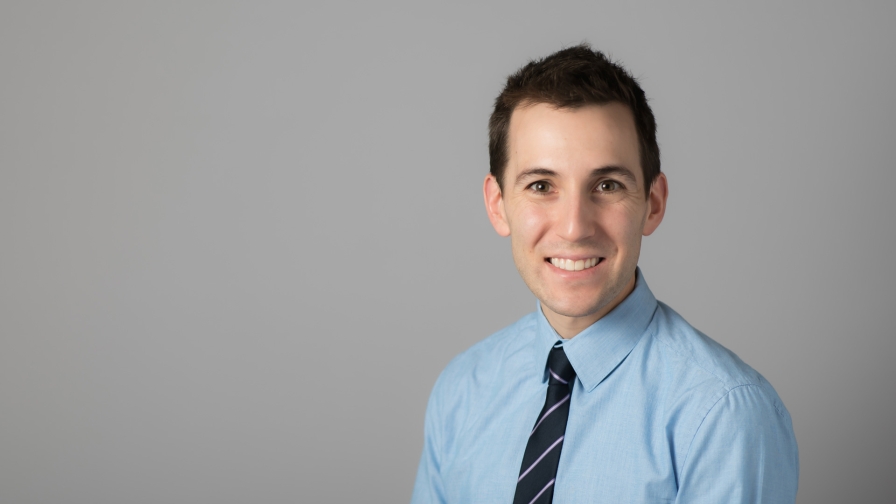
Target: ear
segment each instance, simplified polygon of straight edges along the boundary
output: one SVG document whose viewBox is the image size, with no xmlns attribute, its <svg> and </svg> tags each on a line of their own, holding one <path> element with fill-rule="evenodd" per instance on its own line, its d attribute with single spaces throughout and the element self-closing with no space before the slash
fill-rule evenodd
<svg viewBox="0 0 896 504">
<path fill-rule="evenodd" d="M 505 237 L 510 236 L 510 231 L 505 212 L 502 192 L 497 180 L 492 174 L 488 174 L 484 180 L 483 191 L 486 209 L 489 218 L 495 230 L 500 236 Z"/>
<path fill-rule="evenodd" d="M 665 212 L 668 195 L 668 184 L 667 179 L 664 173 L 660 173 L 652 184 L 648 198 L 648 208 L 643 231 L 643 235 L 647 236 L 653 233 L 658 227 L 663 219 Z"/>
</svg>

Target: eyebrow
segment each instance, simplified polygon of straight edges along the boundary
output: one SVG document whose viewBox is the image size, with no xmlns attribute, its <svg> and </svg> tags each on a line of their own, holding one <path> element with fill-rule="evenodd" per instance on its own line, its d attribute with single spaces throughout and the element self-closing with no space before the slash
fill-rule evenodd
<svg viewBox="0 0 896 504">
<path fill-rule="evenodd" d="M 523 180 L 534 176 L 545 177 L 554 177 L 558 175 L 555 171 L 545 168 L 532 168 L 523 171 L 519 173 L 516 179 L 516 185 L 520 184 Z"/>
<path fill-rule="evenodd" d="M 637 184 L 637 179 L 634 173 L 626 167 L 613 165 L 594 169 L 589 173 L 589 178 L 597 178 L 610 175 L 616 175 L 626 179 L 633 184 Z M 555 177 L 559 175 L 556 171 L 546 168 L 532 168 L 523 171 L 516 177 L 516 184 L 520 184 L 523 180 L 534 176 L 545 177 Z"/>
<path fill-rule="evenodd" d="M 600 168 L 592 170 L 590 174 L 591 178 L 596 178 L 609 175 L 616 175 L 627 179 L 633 184 L 637 184 L 637 178 L 631 170 L 623 166 L 609 166 Z"/>
</svg>

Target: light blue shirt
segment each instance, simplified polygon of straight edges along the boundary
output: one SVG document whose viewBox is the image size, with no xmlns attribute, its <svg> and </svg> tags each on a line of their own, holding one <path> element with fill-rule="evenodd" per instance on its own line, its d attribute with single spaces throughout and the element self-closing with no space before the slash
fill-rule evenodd
<svg viewBox="0 0 896 504">
<path fill-rule="evenodd" d="M 638 270 L 635 290 L 614 310 L 574 338 L 563 341 L 564 350 L 577 374 L 555 486 L 553 503 L 794 503 L 798 484 L 798 452 L 789 414 L 769 382 L 728 350 L 690 326 L 682 317 L 654 297 Z M 560 339 L 539 309 L 455 357 L 437 380 L 426 411 L 425 442 L 411 503 L 508 504 L 512 501 L 528 437 L 547 394 L 546 363 L 551 347 Z"/>
</svg>

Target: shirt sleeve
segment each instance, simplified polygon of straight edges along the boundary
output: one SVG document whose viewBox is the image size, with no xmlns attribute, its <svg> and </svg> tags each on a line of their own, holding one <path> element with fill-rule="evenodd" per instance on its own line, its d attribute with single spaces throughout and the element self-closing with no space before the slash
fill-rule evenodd
<svg viewBox="0 0 896 504">
<path fill-rule="evenodd" d="M 438 382 L 430 397 L 426 411 L 424 427 L 424 445 L 419 465 L 411 501 L 412 504 L 443 504 L 447 502 L 445 496 L 440 472 L 441 462 L 441 428 L 439 427 L 441 419 L 438 404 Z"/>
<path fill-rule="evenodd" d="M 744 385 L 732 389 L 712 406 L 697 430 L 679 475 L 679 491 L 675 504 L 706 503 L 787 503 L 794 504 L 797 491 L 799 467 L 797 446 L 790 416 L 773 391 L 769 394 L 761 385 Z"/>
</svg>

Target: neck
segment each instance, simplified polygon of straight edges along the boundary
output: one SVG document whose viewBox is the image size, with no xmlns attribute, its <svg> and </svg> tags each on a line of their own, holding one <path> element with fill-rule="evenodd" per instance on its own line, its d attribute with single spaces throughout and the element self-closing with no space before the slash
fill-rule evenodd
<svg viewBox="0 0 896 504">
<path fill-rule="evenodd" d="M 561 314 L 554 311 L 543 303 L 541 305 L 542 312 L 553 329 L 564 339 L 570 339 L 577 335 L 589 327 L 609 313 L 633 292 L 635 285 L 635 276 L 633 275 L 631 280 L 625 288 L 609 303 L 599 308 L 595 311 L 581 316 L 570 316 Z"/>
</svg>

